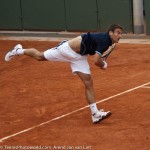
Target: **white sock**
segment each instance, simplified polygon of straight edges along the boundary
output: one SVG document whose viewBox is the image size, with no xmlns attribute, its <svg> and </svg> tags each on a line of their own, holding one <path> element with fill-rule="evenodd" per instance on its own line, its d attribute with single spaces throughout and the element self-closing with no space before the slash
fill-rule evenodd
<svg viewBox="0 0 150 150">
<path fill-rule="evenodd" d="M 14 53 L 18 55 L 23 55 L 24 53 L 24 49 L 19 48 L 19 49 L 11 51 Z"/>
<path fill-rule="evenodd" d="M 92 115 L 96 113 L 98 111 L 96 103 L 92 103 L 91 105 L 90 103 L 90 107 Z"/>
</svg>

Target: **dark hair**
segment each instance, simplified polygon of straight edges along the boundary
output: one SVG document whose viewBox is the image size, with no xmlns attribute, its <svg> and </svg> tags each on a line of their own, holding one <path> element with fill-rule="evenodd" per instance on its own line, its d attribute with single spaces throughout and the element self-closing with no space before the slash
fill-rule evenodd
<svg viewBox="0 0 150 150">
<path fill-rule="evenodd" d="M 109 34 L 109 30 L 110 31 L 114 32 L 116 28 L 117 30 L 118 28 L 122 30 L 123 30 L 123 27 L 118 24 L 113 24 L 111 25 L 110 25 L 107 31 Z"/>
</svg>

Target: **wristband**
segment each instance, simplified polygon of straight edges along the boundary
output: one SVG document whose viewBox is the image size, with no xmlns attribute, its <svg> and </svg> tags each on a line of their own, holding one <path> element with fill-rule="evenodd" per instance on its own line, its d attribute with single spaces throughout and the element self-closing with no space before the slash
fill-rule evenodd
<svg viewBox="0 0 150 150">
<path fill-rule="evenodd" d="M 100 68 L 105 69 L 108 67 L 106 66 L 108 66 L 106 61 L 105 60 L 101 61 L 103 62 L 103 66 Z"/>
</svg>

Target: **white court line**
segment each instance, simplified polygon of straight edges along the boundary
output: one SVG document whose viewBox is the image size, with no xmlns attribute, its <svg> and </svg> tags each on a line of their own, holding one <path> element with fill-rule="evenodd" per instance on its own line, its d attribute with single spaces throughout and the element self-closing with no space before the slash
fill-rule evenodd
<svg viewBox="0 0 150 150">
<path fill-rule="evenodd" d="M 150 88 L 150 86 L 144 86 L 141 88 Z"/>
<path fill-rule="evenodd" d="M 52 122 L 60 119 L 73 114 L 80 111 L 85 109 L 89 107 L 89 105 L 88 105 L 84 107 L 83 107 L 71 112 L 60 116 L 52 119 L 48 121 L 42 123 L 26 129 L 21 131 L 5 137 L 0 139 L 0 142 L 2 142 L 6 140 L 21 134 L 29 131 L 42 126 L 46 124 L 48 124 Z M 97 102 L 98 103 L 96 104 L 101 103 L 105 101 L 107 101 L 115 97 L 122 95 L 126 93 L 128 93 L 135 90 L 147 85 L 150 84 L 150 82 L 143 84 L 139 86 L 133 88 L 117 94 L 104 99 Z"/>
</svg>

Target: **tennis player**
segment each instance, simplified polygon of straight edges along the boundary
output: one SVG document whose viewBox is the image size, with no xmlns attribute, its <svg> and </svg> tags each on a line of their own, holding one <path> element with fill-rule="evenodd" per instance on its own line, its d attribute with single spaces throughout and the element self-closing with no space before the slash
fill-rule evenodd
<svg viewBox="0 0 150 150">
<path fill-rule="evenodd" d="M 85 33 L 80 36 L 79 36 L 67 41 L 63 41 L 58 45 L 57 46 L 47 50 L 43 52 L 38 51 L 38 50 L 33 48 L 27 49 L 25 49 L 19 44 L 14 47 L 14 49 L 8 52 L 5 57 L 5 61 L 9 61 L 14 57 L 20 55 L 26 55 L 31 57 L 39 61 L 58 61 L 67 62 L 69 63 L 73 73 L 78 75 L 80 79 L 81 79 L 85 86 L 85 92 L 88 104 L 90 105 L 90 107 L 92 115 L 92 121 L 93 123 L 97 123 L 107 118 L 111 115 L 110 111 L 99 110 L 97 107 L 95 99 L 95 95 L 93 85 L 93 80 L 91 75 L 89 63 L 88 64 L 87 57 L 90 55 L 95 55 L 94 58 L 94 64 L 101 69 L 105 69 L 107 68 L 107 64 L 106 60 L 109 55 L 115 47 L 115 43 L 119 43 L 118 42 L 122 36 L 123 30 L 121 26 L 117 24 L 112 24 L 105 33 Z"/>
</svg>

